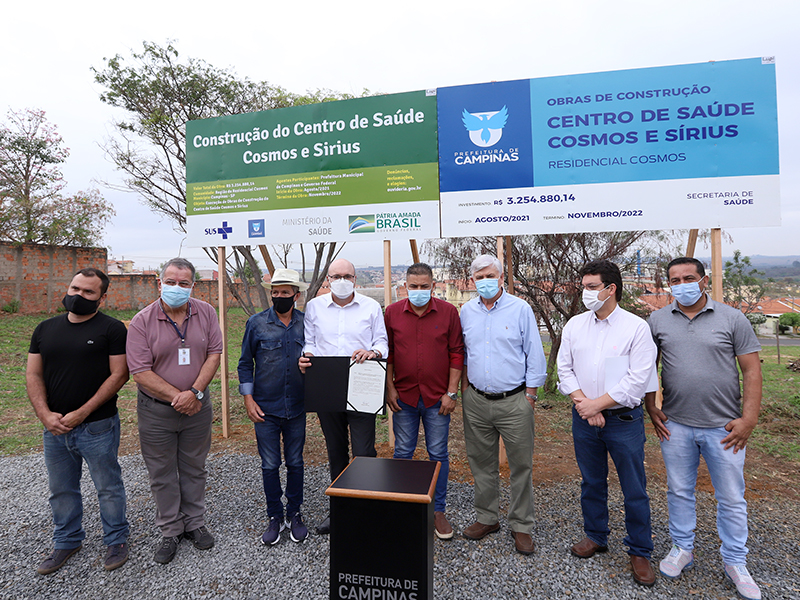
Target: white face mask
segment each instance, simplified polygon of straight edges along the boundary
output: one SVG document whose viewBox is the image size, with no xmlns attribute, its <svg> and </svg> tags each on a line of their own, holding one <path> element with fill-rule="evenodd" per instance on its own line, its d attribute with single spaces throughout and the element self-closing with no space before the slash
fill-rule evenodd
<svg viewBox="0 0 800 600">
<path fill-rule="evenodd" d="M 602 308 L 610 296 L 603 300 L 599 300 L 598 296 L 600 292 L 605 290 L 608 286 L 602 290 L 593 290 L 584 289 L 582 293 L 582 299 L 584 304 L 587 309 L 593 312 L 596 312 Z"/>
<path fill-rule="evenodd" d="M 344 299 L 348 298 L 354 292 L 354 282 L 344 279 L 330 281 L 331 293 L 337 298 Z"/>
</svg>

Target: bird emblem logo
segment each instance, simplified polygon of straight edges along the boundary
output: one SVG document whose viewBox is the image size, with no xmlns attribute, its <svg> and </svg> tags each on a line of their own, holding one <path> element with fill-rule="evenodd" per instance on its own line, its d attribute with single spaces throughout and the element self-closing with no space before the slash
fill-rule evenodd
<svg viewBox="0 0 800 600">
<path fill-rule="evenodd" d="M 462 121 L 465 127 L 469 132 L 470 139 L 476 146 L 484 148 L 494 146 L 501 138 L 503 129 L 506 124 L 508 117 L 507 107 L 503 106 L 499 111 L 469 113 L 465 108 L 462 113 Z"/>
</svg>

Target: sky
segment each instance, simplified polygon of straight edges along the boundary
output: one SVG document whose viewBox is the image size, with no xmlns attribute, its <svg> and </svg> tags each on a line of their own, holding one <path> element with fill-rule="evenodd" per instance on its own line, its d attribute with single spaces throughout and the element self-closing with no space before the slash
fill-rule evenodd
<svg viewBox="0 0 800 600">
<path fill-rule="evenodd" d="M 252 3 L 230 0 L 224 4 L 143 0 L 132 4 L 85 1 L 67 3 L 43 0 L 32 5 L 14 2 L 3 8 L 4 27 L 0 43 L 0 114 L 29 107 L 44 109 L 72 152 L 63 169 L 68 193 L 96 186 L 118 212 L 105 236 L 110 258 L 133 259 L 137 268 L 154 267 L 174 255 L 186 256 L 200 268 L 213 266 L 201 249 L 183 247 L 183 236 L 172 224 L 143 206 L 135 195 L 104 187 L 101 183 L 122 181 L 101 147 L 113 133 L 112 120 L 122 114 L 99 101 L 103 88 L 94 82 L 91 67 L 102 69 L 106 58 L 140 51 L 144 40 L 163 45 L 171 40 L 182 56 L 201 59 L 218 68 L 231 68 L 242 77 L 271 83 L 297 93 L 320 88 L 360 94 L 364 91 L 394 93 L 456 85 L 776 55 L 781 169 L 782 227 L 726 229 L 734 240 L 723 245 L 724 256 L 739 248 L 746 255 L 800 255 L 797 233 L 800 229 L 800 1 L 778 0 L 763 4 L 740 0 L 562 0 L 558 2 L 417 0 L 391 3 L 355 0 Z M 380 244 L 350 242 L 341 255 L 361 266 L 382 264 Z M 393 264 L 411 264 L 410 252 L 406 243 L 392 242 Z M 710 255 L 709 249 L 698 247 L 697 255 Z"/>
</svg>

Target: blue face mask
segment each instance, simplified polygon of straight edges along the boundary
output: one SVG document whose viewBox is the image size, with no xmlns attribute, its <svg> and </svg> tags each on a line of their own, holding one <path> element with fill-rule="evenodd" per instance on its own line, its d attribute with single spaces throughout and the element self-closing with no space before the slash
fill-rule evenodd
<svg viewBox="0 0 800 600">
<path fill-rule="evenodd" d="M 408 296 L 409 300 L 414 306 L 418 307 L 422 307 L 426 305 L 430 300 L 431 296 L 431 290 L 408 290 Z"/>
<path fill-rule="evenodd" d="M 172 308 L 177 308 L 187 303 L 190 297 L 191 292 L 191 288 L 183 288 L 177 285 L 167 285 L 162 283 L 161 290 L 161 298 L 166 304 Z"/>
<path fill-rule="evenodd" d="M 476 281 L 476 289 L 481 297 L 488 300 L 494 298 L 497 294 L 499 290 L 499 279 L 492 279 L 484 278 Z"/>
<path fill-rule="evenodd" d="M 671 293 L 680 305 L 688 307 L 694 305 L 701 297 L 703 293 L 700 289 L 699 282 L 692 282 L 688 283 L 671 286 Z"/>
</svg>

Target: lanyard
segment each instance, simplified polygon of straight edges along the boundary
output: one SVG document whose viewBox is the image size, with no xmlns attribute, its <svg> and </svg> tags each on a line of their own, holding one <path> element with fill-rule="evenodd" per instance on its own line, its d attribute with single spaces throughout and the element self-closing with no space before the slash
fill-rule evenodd
<svg viewBox="0 0 800 600">
<path fill-rule="evenodd" d="M 182 346 L 185 346 L 185 340 L 186 334 L 188 327 L 188 323 L 191 316 L 191 304 L 189 300 L 188 305 L 188 313 L 184 321 L 183 332 L 181 332 L 177 325 L 175 321 L 171 319 L 169 315 L 164 311 L 163 306 L 159 305 L 162 311 L 170 323 L 173 327 L 176 333 L 181 340 Z"/>
</svg>

